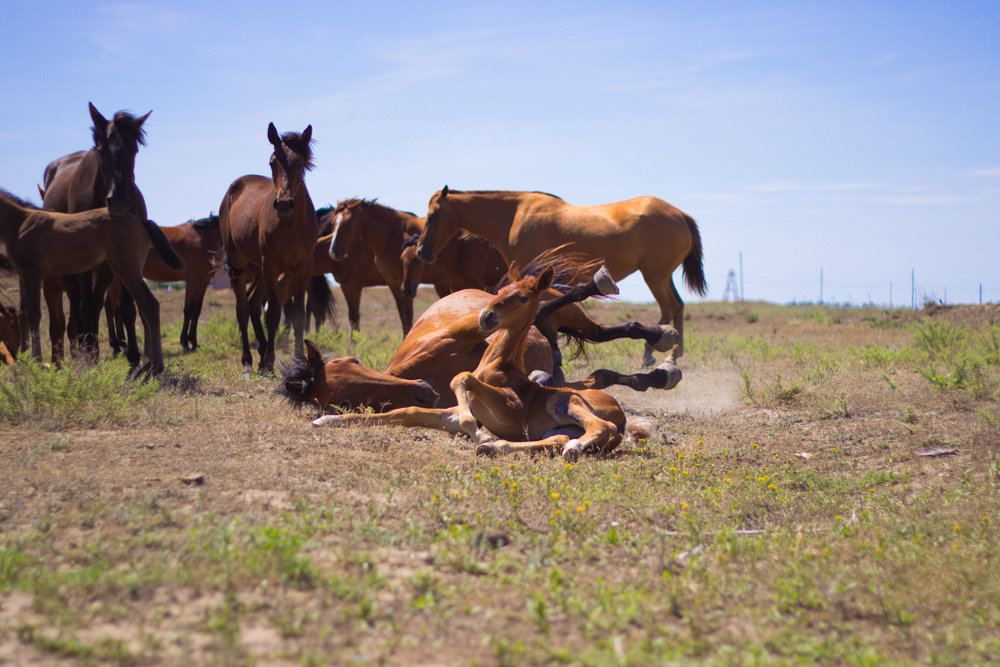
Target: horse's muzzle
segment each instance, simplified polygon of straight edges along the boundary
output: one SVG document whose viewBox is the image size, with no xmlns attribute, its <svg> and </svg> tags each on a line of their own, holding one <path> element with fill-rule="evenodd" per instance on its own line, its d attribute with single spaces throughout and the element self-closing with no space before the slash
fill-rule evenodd
<svg viewBox="0 0 1000 667">
<path fill-rule="evenodd" d="M 417 286 L 407 283 L 403 283 L 401 286 L 401 291 L 403 295 L 409 298 L 415 298 L 417 293 Z"/>
<path fill-rule="evenodd" d="M 433 248 L 426 244 L 422 244 L 418 246 L 416 254 L 419 261 L 426 263 L 433 263 L 436 258 Z"/>
<path fill-rule="evenodd" d="M 336 261 L 340 261 L 344 260 L 346 256 L 346 252 L 341 249 L 335 249 L 331 248 L 329 254 L 332 260 Z"/>
<path fill-rule="evenodd" d="M 286 218 L 291 216 L 294 210 L 294 199 L 276 198 L 273 203 L 273 206 L 279 218 Z"/>
<path fill-rule="evenodd" d="M 438 393 L 432 388 L 430 384 L 422 380 L 420 382 L 422 386 L 415 399 L 417 407 L 432 408 L 438 403 L 440 397 Z"/>
<path fill-rule="evenodd" d="M 478 320 L 479 327 L 482 332 L 492 332 L 497 326 L 499 322 L 499 317 L 493 309 L 484 308 L 480 313 Z"/>
<path fill-rule="evenodd" d="M 130 200 L 127 195 L 123 197 L 113 195 L 106 198 L 106 205 L 110 216 L 115 217 L 120 217 L 126 215 L 129 210 Z"/>
</svg>

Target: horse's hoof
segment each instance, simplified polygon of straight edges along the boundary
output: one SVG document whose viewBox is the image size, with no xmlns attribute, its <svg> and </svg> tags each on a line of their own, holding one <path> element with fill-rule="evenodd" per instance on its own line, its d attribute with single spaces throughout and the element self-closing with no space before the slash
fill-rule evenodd
<svg viewBox="0 0 1000 667">
<path fill-rule="evenodd" d="M 335 427 L 340 425 L 343 423 L 343 419 L 337 415 L 324 415 L 311 422 L 314 427 L 329 426 Z"/>
<path fill-rule="evenodd" d="M 563 448 L 562 455 L 565 461 L 572 463 L 577 461 L 583 450 L 582 443 L 577 439 L 570 439 Z"/>
<path fill-rule="evenodd" d="M 674 327 L 667 325 L 660 325 L 661 335 L 655 344 L 651 345 L 657 352 L 671 352 L 680 341 L 680 335 Z"/>
<path fill-rule="evenodd" d="M 671 361 L 669 360 L 660 364 L 654 372 L 659 371 L 665 371 L 666 375 L 666 379 L 662 387 L 658 388 L 666 390 L 672 389 L 678 385 L 682 378 L 682 370 Z"/>
<path fill-rule="evenodd" d="M 594 284 L 603 296 L 619 295 L 619 289 L 612 277 L 606 266 L 602 265 L 594 275 L 592 279 Z"/>
<path fill-rule="evenodd" d="M 498 454 L 496 447 L 491 443 L 484 443 L 479 445 L 478 445 L 475 452 L 477 456 L 481 456 L 494 457 Z"/>
</svg>

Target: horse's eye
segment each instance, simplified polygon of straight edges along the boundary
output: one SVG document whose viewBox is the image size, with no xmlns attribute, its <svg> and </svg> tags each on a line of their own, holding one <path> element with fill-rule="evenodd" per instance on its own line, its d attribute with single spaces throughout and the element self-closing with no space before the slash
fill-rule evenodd
<svg viewBox="0 0 1000 667">
<path fill-rule="evenodd" d="M 529 299 L 528 298 L 527 296 L 522 296 L 521 295 L 520 300 L 522 304 L 527 303 Z"/>
</svg>

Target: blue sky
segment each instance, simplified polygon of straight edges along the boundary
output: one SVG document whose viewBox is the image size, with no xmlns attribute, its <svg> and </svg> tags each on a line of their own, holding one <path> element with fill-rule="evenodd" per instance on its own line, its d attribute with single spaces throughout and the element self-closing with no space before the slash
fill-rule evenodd
<svg viewBox="0 0 1000 667">
<path fill-rule="evenodd" d="M 120 108 L 151 115 L 135 172 L 153 220 L 168 226 L 215 211 L 230 181 L 245 173 L 267 173 L 269 121 L 285 132 L 313 124 L 317 167 L 306 180 L 317 206 L 357 195 L 423 214 L 430 194 L 447 183 L 451 188 L 544 190 L 576 204 L 594 204 L 655 194 L 695 217 L 702 232 L 710 299 L 722 299 L 729 269 L 738 269 L 742 252 L 745 297 L 779 302 L 819 300 L 822 270 L 824 301 L 889 303 L 909 305 L 913 271 L 917 297 L 965 302 L 1000 301 L 1000 131 L 1000 2 L 807 3 L 739 2 L 281 2 L 247 2 L 7 3 L 1 28 L 0 187 L 37 201 L 36 187 L 49 160 L 90 146 L 88 100 L 108 116 Z M 624 281 L 623 297 L 644 302 L 650 298 L 638 274 Z M 687 301 L 695 300 L 676 273 L 675 280 Z"/>
</svg>

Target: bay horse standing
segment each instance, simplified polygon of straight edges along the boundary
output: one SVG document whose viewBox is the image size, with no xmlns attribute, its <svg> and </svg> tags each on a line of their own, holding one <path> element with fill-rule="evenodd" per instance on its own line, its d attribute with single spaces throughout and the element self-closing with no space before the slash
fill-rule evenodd
<svg viewBox="0 0 1000 667">
<path fill-rule="evenodd" d="M 551 285 L 555 273 L 551 266 L 536 277 L 521 278 L 515 268 L 510 269 L 511 283 L 500 290 L 476 315 L 478 331 L 493 337 L 474 371 L 458 373 L 450 384 L 458 402 L 454 408 L 432 408 L 406 407 L 383 413 L 327 415 L 316 420 L 313 425 L 394 425 L 429 428 L 465 434 L 478 443 L 477 453 L 491 455 L 520 451 L 538 451 L 559 449 L 567 460 L 576 460 L 581 453 L 608 453 L 622 441 L 626 433 L 626 414 L 616 399 L 601 390 L 546 386 L 531 380 L 522 360 L 527 340 L 542 296 Z"/>
<path fill-rule="evenodd" d="M 266 322 L 267 336 L 260 349 L 259 373 L 266 374 L 273 372 L 275 338 L 285 301 L 290 299 L 295 354 L 303 354 L 304 301 L 307 284 L 312 276 L 314 251 L 319 229 L 315 208 L 304 182 L 304 174 L 313 167 L 312 143 L 312 125 L 308 126 L 302 133 L 290 132 L 280 135 L 272 122 L 268 127 L 267 136 L 273 148 L 270 159 L 271 177 L 249 175 L 238 178 L 228 188 L 219 209 L 220 231 L 236 302 L 236 311 L 242 346 L 242 365 L 246 374 L 253 370 L 253 362 L 247 330 L 250 312 L 247 290 L 247 268 L 252 265 L 259 271 L 267 301 Z M 282 289 L 278 281 L 283 276 L 286 288 Z"/>
<path fill-rule="evenodd" d="M 139 146 L 145 143 L 144 124 L 152 111 L 138 117 L 120 110 L 108 121 L 93 104 L 89 103 L 94 145 L 91 149 L 66 155 L 47 165 L 43 179 L 43 210 L 71 213 L 106 207 L 112 218 L 131 213 L 143 221 L 148 219 L 145 201 L 134 180 L 135 157 Z M 106 289 L 113 275 L 105 268 L 96 274 L 47 278 L 45 285 L 45 298 L 49 313 L 53 363 L 59 363 L 63 354 L 63 338 L 67 328 L 62 303 L 63 287 L 69 295 L 71 336 L 81 336 L 85 347 L 96 353 L 99 316 Z M 131 297 L 124 297 L 121 307 L 130 338 L 130 362 L 134 368 L 138 362 L 138 350 L 135 341 L 135 305 Z"/>
<path fill-rule="evenodd" d="M 161 373 L 163 369 L 158 303 L 142 278 L 142 268 L 151 245 L 170 262 L 180 265 L 180 261 L 156 224 L 126 211 L 121 215 L 112 216 L 106 207 L 68 214 L 43 210 L 0 190 L 0 235 L 20 282 L 20 304 L 18 309 L 23 350 L 29 346 L 35 359 L 41 360 L 39 328 L 41 314 L 40 297 L 43 279 L 92 271 L 105 264 L 113 274 L 135 298 L 144 326 L 145 361 L 132 372 L 136 375 Z"/>
<path fill-rule="evenodd" d="M 661 310 L 660 324 L 672 323 L 681 337 L 677 347 L 668 354 L 668 362 L 683 354 L 683 303 L 672 279 L 672 272 L 682 264 L 687 286 L 700 296 L 706 293 L 700 233 L 694 219 L 666 202 L 649 196 L 596 206 L 574 206 L 555 196 L 539 192 L 501 191 L 452 191 L 446 186 L 430 198 L 425 226 L 418 244 L 417 258 L 432 263 L 447 241 L 461 228 L 490 241 L 509 263 L 524 265 L 543 251 L 568 243 L 572 251 L 603 260 L 616 282 L 639 269 Z M 644 354 L 644 365 L 656 363 L 648 344 Z"/>
<path fill-rule="evenodd" d="M 161 228 L 171 246 L 183 260 L 184 266 L 180 269 L 171 266 L 156 252 L 149 252 L 143 270 L 143 276 L 147 279 L 158 282 L 185 282 L 185 293 L 183 313 L 183 323 L 180 335 L 180 343 L 184 353 L 193 352 L 198 348 L 197 327 L 206 291 L 217 269 L 221 254 L 221 240 L 218 215 L 210 215 L 206 218 L 191 220 L 176 226 Z"/>
<path fill-rule="evenodd" d="M 394 298 L 404 335 L 411 329 L 413 320 L 413 295 L 404 295 L 401 289 L 402 281 L 402 267 L 399 254 L 402 249 L 404 238 L 409 234 L 418 234 L 422 229 L 422 220 L 413 214 L 397 210 L 370 200 L 352 198 L 338 202 L 332 213 L 333 228 L 328 247 L 328 254 L 336 264 L 348 262 L 356 265 L 362 257 L 371 262 Z M 449 290 L 438 289 L 439 296 L 444 296 Z"/>
</svg>

